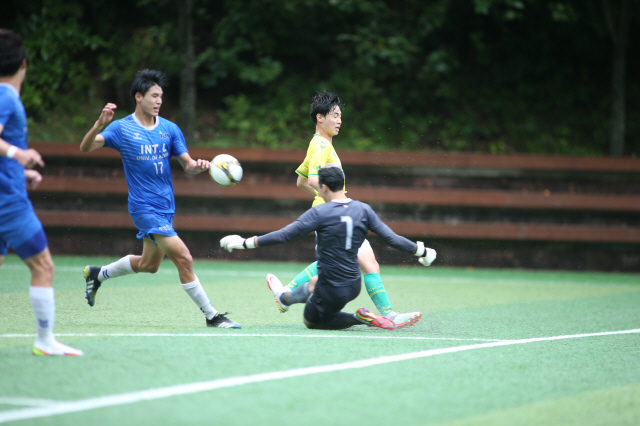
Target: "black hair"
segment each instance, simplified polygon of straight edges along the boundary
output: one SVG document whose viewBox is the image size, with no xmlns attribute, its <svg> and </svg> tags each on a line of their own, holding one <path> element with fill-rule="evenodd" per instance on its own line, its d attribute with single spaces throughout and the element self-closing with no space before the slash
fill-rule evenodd
<svg viewBox="0 0 640 426">
<path fill-rule="evenodd" d="M 322 114 L 320 115 L 325 116 L 331 112 L 336 105 L 342 110 L 344 109 L 342 104 L 339 98 L 336 94 L 330 92 L 322 91 L 316 93 L 316 95 L 312 98 L 312 102 L 310 106 L 310 114 L 314 125 L 317 124 L 317 114 Z"/>
<path fill-rule="evenodd" d="M 337 167 L 325 167 L 319 170 L 319 184 L 321 187 L 324 183 L 332 192 L 336 192 L 344 188 L 345 177 L 341 169 Z"/>
<path fill-rule="evenodd" d="M 131 97 L 135 100 L 136 93 L 140 93 L 144 96 L 150 88 L 156 85 L 162 88 L 168 84 L 168 80 L 165 74 L 160 71 L 145 69 L 137 72 L 132 81 L 130 92 Z"/>
<path fill-rule="evenodd" d="M 22 65 L 23 61 L 27 59 L 27 54 L 26 49 L 23 44 L 22 38 L 16 33 L 11 30 L 0 28 L 0 77 L 6 77 L 15 75 Z"/>
</svg>

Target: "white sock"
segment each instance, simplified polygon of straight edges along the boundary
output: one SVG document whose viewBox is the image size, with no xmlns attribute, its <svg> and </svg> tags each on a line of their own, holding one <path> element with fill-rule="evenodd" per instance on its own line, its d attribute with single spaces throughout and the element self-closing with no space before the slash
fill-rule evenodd
<svg viewBox="0 0 640 426">
<path fill-rule="evenodd" d="M 203 288 L 199 280 L 196 275 L 195 281 L 189 283 L 181 284 L 183 288 L 200 309 L 205 315 L 207 319 L 212 319 L 218 312 L 212 305 Z"/>
<path fill-rule="evenodd" d="M 128 255 L 110 264 L 101 267 L 101 269 L 98 275 L 98 279 L 101 283 L 107 279 L 135 273 L 132 269 L 130 259 L 133 255 Z"/>
<path fill-rule="evenodd" d="M 36 342 L 42 345 L 52 345 L 55 339 L 53 333 L 53 329 L 55 314 L 54 288 L 50 287 L 38 287 L 30 286 L 29 292 L 33 311 L 36 319 L 37 333 Z"/>
</svg>

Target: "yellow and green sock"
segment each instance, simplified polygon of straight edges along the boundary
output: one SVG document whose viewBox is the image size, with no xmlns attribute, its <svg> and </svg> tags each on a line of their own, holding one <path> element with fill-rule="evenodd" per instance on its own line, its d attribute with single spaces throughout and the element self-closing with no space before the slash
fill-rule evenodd
<svg viewBox="0 0 640 426">
<path fill-rule="evenodd" d="M 383 316 L 388 314 L 393 311 L 392 305 L 383 284 L 379 273 L 370 273 L 364 275 L 364 280 L 366 289 L 369 296 L 380 313 Z"/>
<path fill-rule="evenodd" d="M 291 282 L 285 286 L 292 290 L 305 283 L 309 282 L 312 277 L 318 274 L 317 269 L 317 261 L 308 266 L 294 278 Z"/>
</svg>

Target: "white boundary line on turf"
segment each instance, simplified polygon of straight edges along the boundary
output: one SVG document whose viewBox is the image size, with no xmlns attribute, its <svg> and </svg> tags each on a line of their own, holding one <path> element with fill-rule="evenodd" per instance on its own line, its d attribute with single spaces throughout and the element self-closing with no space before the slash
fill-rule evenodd
<svg viewBox="0 0 640 426">
<path fill-rule="evenodd" d="M 69 402 L 62 402 L 51 406 L 19 409 L 0 412 L 0 424 L 12 421 L 44 417 L 121 405 L 213 390 L 217 389 L 281 379 L 367 367 L 384 364 L 470 350 L 557 340 L 636 333 L 640 333 L 640 329 L 546 337 L 494 342 L 450 347 L 361 360 L 343 363 L 309 367 L 212 380 L 125 393 L 92 398 Z"/>
<path fill-rule="evenodd" d="M 0 404 L 8 405 L 31 406 L 48 406 L 60 403 L 61 401 L 56 400 L 35 398 L 17 397 L 0 397 Z"/>
<path fill-rule="evenodd" d="M 510 341 L 503 339 L 456 338 L 440 337 L 400 336 L 376 336 L 354 335 L 333 335 L 335 334 L 319 335 L 271 334 L 227 333 L 214 334 L 204 333 L 56 333 L 56 337 L 266 337 L 307 338 L 345 338 L 368 339 L 387 339 L 410 340 L 435 340 L 458 341 L 481 341 L 485 342 L 506 341 Z M 0 338 L 31 338 L 36 337 L 36 334 L 0 334 Z"/>
</svg>

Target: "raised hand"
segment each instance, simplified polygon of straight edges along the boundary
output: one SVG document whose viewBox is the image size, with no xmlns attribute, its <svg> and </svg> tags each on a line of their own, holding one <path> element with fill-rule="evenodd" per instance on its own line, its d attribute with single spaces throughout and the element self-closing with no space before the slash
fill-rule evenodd
<svg viewBox="0 0 640 426">
<path fill-rule="evenodd" d="M 100 116 L 98 120 L 98 123 L 100 127 L 104 127 L 112 121 L 114 116 L 114 111 L 117 107 L 116 105 L 112 103 L 108 103 L 103 109 Z"/>
</svg>

